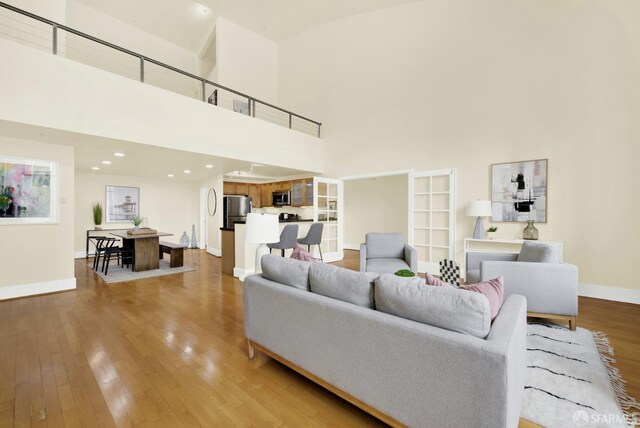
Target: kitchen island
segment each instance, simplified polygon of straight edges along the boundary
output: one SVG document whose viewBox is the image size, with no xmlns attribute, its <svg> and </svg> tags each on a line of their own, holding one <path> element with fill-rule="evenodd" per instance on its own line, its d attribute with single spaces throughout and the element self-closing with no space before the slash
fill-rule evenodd
<svg viewBox="0 0 640 428">
<path fill-rule="evenodd" d="M 249 243 L 245 241 L 246 231 L 246 224 L 242 223 L 235 223 L 235 266 L 233 271 L 233 275 L 243 281 L 245 276 L 252 274 L 254 271 L 254 266 L 256 250 L 259 244 Z M 296 224 L 299 226 L 298 235 L 298 239 L 306 236 L 313 222 L 312 220 L 297 220 L 293 221 L 287 220 L 280 220 L 279 224 L 280 232 L 289 224 Z M 312 247 L 312 253 L 314 257 L 320 257 L 317 253 L 317 246 Z M 292 250 L 286 250 L 285 257 L 290 257 Z M 273 254 L 280 254 L 280 250 L 275 250 Z M 224 254 L 221 256 L 224 258 Z"/>
</svg>

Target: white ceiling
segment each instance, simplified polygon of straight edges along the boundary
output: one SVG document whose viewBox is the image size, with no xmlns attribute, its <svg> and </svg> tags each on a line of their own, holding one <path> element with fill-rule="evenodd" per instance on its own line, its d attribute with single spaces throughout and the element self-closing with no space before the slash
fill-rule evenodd
<svg viewBox="0 0 640 428">
<path fill-rule="evenodd" d="M 172 179 L 179 180 L 198 181 L 219 174 L 229 174 L 224 178 L 234 181 L 263 182 L 294 177 L 307 177 L 314 174 L 305 171 L 274 166 L 255 164 L 248 162 L 153 146 L 44 128 L 4 121 L 0 121 L 0 135 L 5 137 L 73 146 L 75 150 L 75 172 L 159 178 L 167 179 L 169 174 L 173 174 Z M 115 157 L 115 152 L 124 153 L 125 157 Z M 102 164 L 102 161 L 111 161 L 110 165 Z M 91 168 L 95 166 L 101 169 L 96 171 Z M 206 168 L 209 164 L 214 168 Z M 190 169 L 189 174 L 183 172 Z M 239 174 L 232 174 L 235 170 Z"/>
<path fill-rule="evenodd" d="M 134 0 L 76 0 L 115 18 L 137 27 L 191 51 L 198 53 L 210 33 L 216 18 L 220 16 L 276 42 L 280 41 L 305 30 L 331 21 L 379 9 L 410 3 L 418 0 L 197 0 Z M 203 14 L 203 6 L 207 6 L 207 12 Z"/>
</svg>

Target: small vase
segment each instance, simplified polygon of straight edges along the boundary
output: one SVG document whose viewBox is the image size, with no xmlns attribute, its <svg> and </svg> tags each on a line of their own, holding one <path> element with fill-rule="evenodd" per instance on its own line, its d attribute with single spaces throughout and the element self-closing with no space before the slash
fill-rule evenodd
<svg viewBox="0 0 640 428">
<path fill-rule="evenodd" d="M 488 240 L 493 240 L 494 238 L 494 232 L 486 232 L 486 236 Z"/>
<path fill-rule="evenodd" d="M 195 225 L 192 225 L 192 236 L 190 244 L 190 248 L 197 248 L 198 246 L 196 236 Z"/>
<path fill-rule="evenodd" d="M 523 233 L 523 239 L 528 240 L 538 240 L 538 230 L 534 225 L 534 221 L 532 220 L 527 220 L 527 226 L 524 228 Z"/>
<path fill-rule="evenodd" d="M 100 225 L 95 225 L 95 230 L 102 230 L 102 226 Z"/>
</svg>

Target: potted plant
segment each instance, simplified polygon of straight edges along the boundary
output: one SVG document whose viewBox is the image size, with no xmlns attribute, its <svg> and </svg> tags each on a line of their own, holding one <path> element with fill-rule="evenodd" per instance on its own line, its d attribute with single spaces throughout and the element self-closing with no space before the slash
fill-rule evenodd
<svg viewBox="0 0 640 428">
<path fill-rule="evenodd" d="M 102 230 L 101 226 L 103 218 L 103 208 L 101 204 L 99 203 L 94 203 L 92 207 L 94 225 L 96 230 Z"/>
<path fill-rule="evenodd" d="M 134 226 L 134 230 L 138 230 L 139 229 L 139 225 L 143 222 L 142 218 L 136 215 L 130 219 Z"/>
<path fill-rule="evenodd" d="M 486 232 L 487 238 L 488 239 L 492 240 L 494 237 L 495 232 L 499 229 L 495 226 L 491 226 Z"/>
</svg>

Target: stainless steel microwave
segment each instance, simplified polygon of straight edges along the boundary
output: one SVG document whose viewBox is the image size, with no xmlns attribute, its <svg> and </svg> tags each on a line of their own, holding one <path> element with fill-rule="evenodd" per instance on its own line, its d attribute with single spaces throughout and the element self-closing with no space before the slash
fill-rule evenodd
<svg viewBox="0 0 640 428">
<path fill-rule="evenodd" d="M 291 192 L 289 191 L 281 191 L 279 192 L 273 192 L 272 195 L 272 202 L 274 206 L 290 206 L 291 204 Z"/>
</svg>

